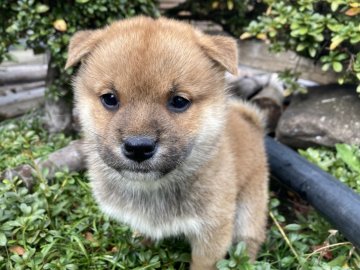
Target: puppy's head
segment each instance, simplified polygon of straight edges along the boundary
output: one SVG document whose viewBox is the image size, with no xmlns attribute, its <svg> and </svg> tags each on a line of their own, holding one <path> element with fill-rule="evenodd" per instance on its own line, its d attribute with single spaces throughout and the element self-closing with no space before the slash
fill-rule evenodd
<svg viewBox="0 0 360 270">
<path fill-rule="evenodd" d="M 88 155 L 94 164 L 110 167 L 121 174 L 150 174 L 165 175 L 186 162 L 190 167 L 199 164 L 209 156 L 223 127 L 226 110 L 226 94 L 224 88 L 224 70 L 237 73 L 237 54 L 235 41 L 227 37 L 205 35 L 186 24 L 164 18 L 155 20 L 144 16 L 117 22 L 101 30 L 77 32 L 71 40 L 66 67 L 71 67 L 81 61 L 82 65 L 75 80 L 75 100 L 86 141 Z"/>
</svg>

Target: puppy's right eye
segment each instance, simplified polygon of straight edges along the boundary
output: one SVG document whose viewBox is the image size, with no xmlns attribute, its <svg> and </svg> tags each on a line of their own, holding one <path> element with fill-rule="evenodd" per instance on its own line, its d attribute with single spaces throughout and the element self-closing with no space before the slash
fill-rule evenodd
<svg viewBox="0 0 360 270">
<path fill-rule="evenodd" d="M 186 111 L 189 107 L 191 103 L 189 100 L 183 97 L 175 95 L 170 98 L 168 102 L 168 107 L 170 110 L 170 111 L 179 113 L 182 112 Z"/>
<path fill-rule="evenodd" d="M 100 98 L 100 99 L 104 107 L 109 110 L 114 110 L 118 109 L 119 105 L 119 102 L 117 98 L 114 94 L 110 93 L 99 96 L 101 97 Z"/>
</svg>

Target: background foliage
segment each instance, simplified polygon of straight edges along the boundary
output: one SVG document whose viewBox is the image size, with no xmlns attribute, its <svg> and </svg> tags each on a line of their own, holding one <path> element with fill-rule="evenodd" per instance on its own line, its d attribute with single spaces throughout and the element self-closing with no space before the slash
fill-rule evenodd
<svg viewBox="0 0 360 270">
<path fill-rule="evenodd" d="M 234 0 L 220 1 L 216 0 L 204 1 L 196 1 L 188 0 L 182 4 L 168 11 L 166 15 L 178 17 L 182 19 L 207 20 L 213 21 L 219 24 L 228 32 L 238 37 L 243 31 L 243 30 L 248 24 L 265 10 L 266 6 L 262 1 L 252 0 Z M 177 15 L 182 11 L 188 11 L 184 13 L 187 14 Z"/>
<path fill-rule="evenodd" d="M 74 0 L 58 1 L 36 0 L 17 0 L 15 1 L 0 1 L 0 16 L 1 20 L 0 29 L 1 33 L 5 33 L 0 36 L 0 62 L 9 56 L 8 52 L 10 47 L 20 42 L 21 40 L 25 42 L 26 47 L 32 49 L 36 52 L 49 52 L 51 59 L 51 63 L 50 67 L 54 75 L 53 82 L 50 87 L 50 93 L 52 97 L 69 94 L 71 78 L 73 71 L 72 67 L 65 71 L 64 68 L 67 56 L 67 46 L 72 35 L 77 31 L 83 29 L 91 29 L 101 27 L 115 20 L 133 16 L 137 14 L 145 14 L 151 16 L 158 16 L 159 14 L 153 0 L 136 0 L 132 1 L 122 0 Z"/>
<path fill-rule="evenodd" d="M 332 70 L 337 73 L 342 73 L 338 83 L 350 82 L 359 84 L 360 77 L 360 3 L 355 0 L 301 0 L 297 1 L 285 0 L 264 0 L 263 2 L 267 4 L 267 11 L 249 24 L 246 32 L 241 35 L 243 39 L 254 36 L 271 44 L 272 51 L 278 51 L 290 49 L 304 56 L 312 58 L 316 62 L 321 61 L 323 71 Z M 356 91 L 360 92 L 360 84 Z"/>
<path fill-rule="evenodd" d="M 339 83 L 354 83 L 359 84 L 360 78 L 360 3 L 356 0 L 300 0 L 296 1 L 290 0 L 244 0 L 234 0 L 220 1 L 216 0 L 206 1 L 188 1 L 168 13 L 174 17 L 181 11 L 190 11 L 190 15 L 177 15 L 181 18 L 212 20 L 222 25 L 225 30 L 242 39 L 254 37 L 270 44 L 271 51 L 276 52 L 290 49 L 305 57 L 313 58 L 314 63 L 320 62 L 324 71 L 332 70 L 340 76 Z M 282 75 L 287 81 L 299 77 L 295 66 L 293 71 L 285 71 Z M 299 85 L 292 83 L 291 90 L 297 88 L 301 93 L 305 89 L 299 89 Z M 360 86 L 356 89 L 360 92 Z"/>
</svg>

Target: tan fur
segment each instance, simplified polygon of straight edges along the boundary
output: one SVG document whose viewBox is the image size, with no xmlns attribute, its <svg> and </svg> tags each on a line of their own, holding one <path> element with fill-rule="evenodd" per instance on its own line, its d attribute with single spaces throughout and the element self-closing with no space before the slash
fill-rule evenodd
<svg viewBox="0 0 360 270">
<path fill-rule="evenodd" d="M 215 269 L 216 261 L 224 257 L 231 244 L 242 240 L 247 243 L 250 256 L 253 260 L 265 236 L 268 173 L 263 142 L 263 131 L 260 113 L 248 104 L 229 98 L 224 88 L 224 69 L 236 74 L 237 66 L 236 42 L 228 37 L 208 36 L 183 23 L 163 18 L 155 20 L 143 16 L 117 22 L 102 30 L 79 32 L 72 38 L 69 48 L 69 56 L 66 66 L 70 67 L 82 60 L 82 65 L 75 80 L 75 97 L 86 142 L 84 148 L 87 154 L 89 172 L 94 195 L 104 212 L 151 238 L 158 239 L 169 236 L 183 234 L 189 239 L 192 247 L 191 270 Z M 140 135 L 157 139 L 158 147 L 156 154 L 149 160 L 139 163 L 127 160 L 119 149 L 127 137 Z M 168 99 L 175 94 L 191 100 L 191 105 L 186 111 L 179 113 L 171 112 L 167 106 Z M 100 96 L 108 93 L 115 93 L 120 101 L 120 107 L 115 111 L 106 110 L 100 101 Z"/>
</svg>

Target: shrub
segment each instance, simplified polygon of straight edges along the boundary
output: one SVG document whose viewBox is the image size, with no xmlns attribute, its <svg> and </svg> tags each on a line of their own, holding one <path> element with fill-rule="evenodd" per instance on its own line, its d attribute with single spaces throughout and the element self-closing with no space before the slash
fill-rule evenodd
<svg viewBox="0 0 360 270">
<path fill-rule="evenodd" d="M 73 73 L 73 69 L 63 70 L 67 56 L 67 45 L 72 34 L 81 29 L 89 29 L 101 27 L 115 20 L 136 15 L 140 13 L 152 16 L 158 16 L 158 12 L 152 0 L 137 0 L 133 1 L 119 0 L 109 1 L 111 0 L 70 0 L 62 1 L 28 0 L 16 1 L 0 1 L 0 16 L 4 22 L 0 25 L 1 32 L 7 34 L 0 36 L 0 62 L 9 57 L 8 53 L 10 46 L 18 44 L 21 39 L 25 40 L 26 47 L 33 49 L 36 53 L 48 51 L 51 57 L 50 66 L 54 75 L 54 80 L 49 93 L 54 97 L 67 94 L 69 87 L 70 77 Z"/>
<path fill-rule="evenodd" d="M 271 44 L 271 49 L 275 51 L 280 51 L 286 49 L 290 49 L 295 51 L 300 54 L 311 58 L 322 63 L 322 69 L 326 71 L 331 69 L 336 72 L 342 74 L 338 83 L 350 82 L 359 84 L 360 78 L 360 15 L 360 3 L 356 0 L 301 0 L 297 1 L 285 0 L 263 0 L 268 6 L 266 12 L 250 23 L 245 33 L 241 37 L 242 39 L 254 36 Z M 360 93 L 360 84 L 356 90 Z"/>
<path fill-rule="evenodd" d="M 181 19 L 208 20 L 214 21 L 222 26 L 224 30 L 236 36 L 243 32 L 243 29 L 264 10 L 265 6 L 261 1 L 251 0 L 234 0 L 220 1 L 216 0 L 206 1 L 198 1 L 188 0 L 182 4 L 168 11 L 166 15 L 177 17 Z"/>
</svg>

